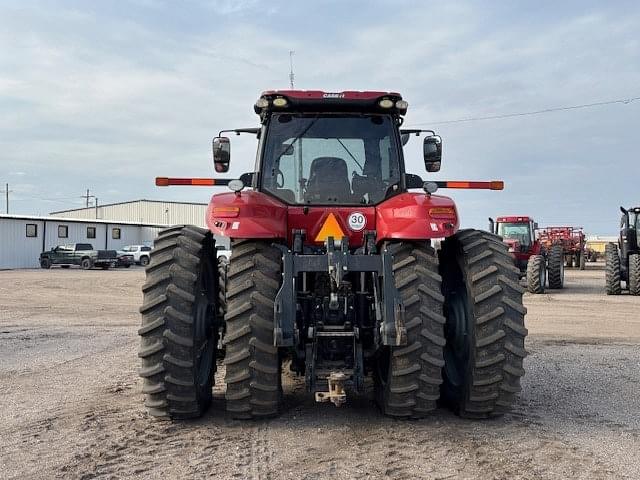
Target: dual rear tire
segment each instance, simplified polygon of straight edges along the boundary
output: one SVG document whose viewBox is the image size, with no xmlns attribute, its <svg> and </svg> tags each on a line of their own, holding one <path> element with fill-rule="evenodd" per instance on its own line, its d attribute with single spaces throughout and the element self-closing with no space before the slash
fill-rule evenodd
<svg viewBox="0 0 640 480">
<path fill-rule="evenodd" d="M 394 274 L 397 289 L 404 305 L 408 341 L 406 346 L 388 347 L 383 360 L 376 372 L 376 397 L 383 413 L 396 417 L 421 417 L 436 408 L 439 401 L 461 416 L 475 418 L 498 416 L 510 410 L 520 389 L 520 378 L 524 375 L 523 360 L 526 355 L 524 343 L 527 331 L 524 325 L 525 308 L 522 304 L 523 289 L 519 285 L 519 271 L 514 265 L 507 248 L 498 236 L 475 230 L 464 230 L 444 241 L 438 257 L 429 245 L 404 243 L 397 246 L 394 253 Z"/>
<path fill-rule="evenodd" d="M 460 416 L 472 418 L 483 418 L 501 415 L 510 410 L 520 389 L 520 378 L 524 375 L 523 360 L 526 355 L 524 342 L 528 331 L 524 325 L 525 308 L 522 303 L 523 288 L 519 286 L 519 272 L 501 238 L 490 233 L 473 230 L 464 230 L 444 241 L 440 256 L 440 270 L 443 276 L 444 310 L 445 315 L 444 380 L 441 391 L 443 402 L 448 405 Z"/>
<path fill-rule="evenodd" d="M 217 271 L 215 241 L 209 231 L 192 226 L 177 226 L 162 231 L 157 238 L 146 273 L 146 281 L 143 287 L 142 326 L 138 332 L 141 338 L 139 354 L 142 364 L 139 374 L 143 379 L 143 392 L 145 396 L 145 404 L 151 416 L 181 419 L 199 417 L 206 411 L 211 402 L 217 340 L 216 327 Z"/>
</svg>

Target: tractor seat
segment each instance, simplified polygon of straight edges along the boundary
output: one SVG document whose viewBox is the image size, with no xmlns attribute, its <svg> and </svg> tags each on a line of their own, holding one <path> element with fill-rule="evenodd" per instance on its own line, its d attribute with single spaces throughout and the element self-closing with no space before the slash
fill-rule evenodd
<svg viewBox="0 0 640 480">
<path fill-rule="evenodd" d="M 313 160 L 310 167 L 310 172 L 305 195 L 305 200 L 312 203 L 343 202 L 351 202 L 353 197 L 349 180 L 347 165 L 345 161 L 341 158 L 335 157 L 318 157 Z"/>
</svg>

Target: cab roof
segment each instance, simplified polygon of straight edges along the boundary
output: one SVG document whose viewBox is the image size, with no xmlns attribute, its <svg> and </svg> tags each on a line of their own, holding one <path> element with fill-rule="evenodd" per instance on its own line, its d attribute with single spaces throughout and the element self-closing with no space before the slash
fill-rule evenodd
<svg viewBox="0 0 640 480">
<path fill-rule="evenodd" d="M 532 221 L 532 218 L 528 216 L 520 216 L 512 215 L 510 216 L 503 216 L 497 217 L 496 222 L 499 223 L 528 223 L 528 222 Z"/>
<path fill-rule="evenodd" d="M 306 112 L 350 112 L 373 113 L 390 113 L 398 115 L 405 115 L 408 106 L 399 93 L 395 92 L 373 91 L 353 91 L 327 92 L 319 90 L 267 90 L 262 93 L 255 105 L 254 109 L 257 114 L 262 114 L 281 111 Z"/>
</svg>

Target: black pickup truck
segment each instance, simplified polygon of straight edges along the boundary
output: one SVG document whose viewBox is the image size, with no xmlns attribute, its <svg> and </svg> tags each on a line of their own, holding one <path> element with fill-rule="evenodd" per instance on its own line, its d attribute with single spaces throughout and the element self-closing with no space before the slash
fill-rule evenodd
<svg viewBox="0 0 640 480">
<path fill-rule="evenodd" d="M 99 267 L 105 269 L 116 266 L 117 260 L 117 252 L 114 250 L 95 250 L 91 244 L 85 243 L 77 243 L 57 246 L 51 250 L 40 253 L 40 264 L 41 268 L 48 269 L 55 265 L 67 268 L 73 265 L 77 265 L 84 269 L 90 269 L 94 267 Z"/>
</svg>

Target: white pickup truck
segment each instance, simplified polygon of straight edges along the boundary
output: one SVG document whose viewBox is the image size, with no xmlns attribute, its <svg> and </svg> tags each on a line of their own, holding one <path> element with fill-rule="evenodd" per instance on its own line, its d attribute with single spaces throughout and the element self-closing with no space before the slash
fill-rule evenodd
<svg viewBox="0 0 640 480">
<path fill-rule="evenodd" d="M 117 252 L 120 253 L 125 253 L 131 255 L 133 255 L 135 263 L 144 266 L 148 265 L 150 260 L 150 254 L 152 250 L 152 247 L 144 245 L 130 245 L 124 247 Z"/>
</svg>

